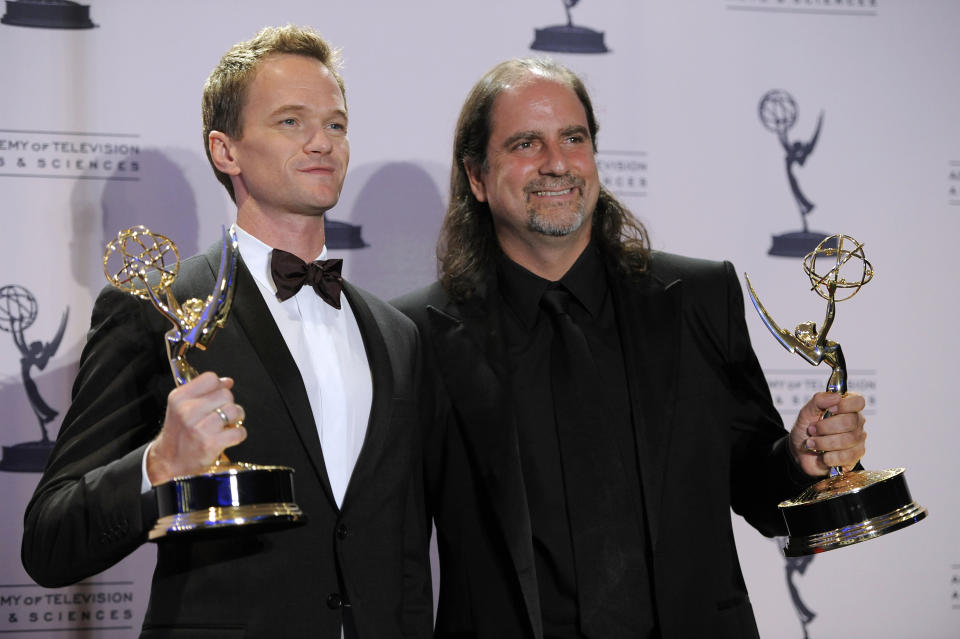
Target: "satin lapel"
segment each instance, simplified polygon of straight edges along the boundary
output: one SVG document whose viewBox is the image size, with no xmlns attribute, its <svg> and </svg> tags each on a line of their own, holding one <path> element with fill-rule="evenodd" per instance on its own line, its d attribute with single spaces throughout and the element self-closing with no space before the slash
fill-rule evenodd
<svg viewBox="0 0 960 639">
<path fill-rule="evenodd" d="M 235 297 L 228 322 L 236 322 L 245 333 L 260 363 L 264 367 L 287 408 L 290 419 L 312 463 L 313 469 L 318 477 L 331 504 L 336 505 L 323 460 L 319 437 L 307 394 L 298 368 L 264 300 L 256 283 L 241 259 L 237 274 Z M 219 268 L 220 248 L 218 243 L 206 252 L 206 256 L 215 272 Z"/>
<path fill-rule="evenodd" d="M 362 477 L 365 470 L 378 458 L 384 443 L 388 439 L 383 431 L 391 422 L 392 411 L 391 400 L 393 393 L 393 376 L 389 353 L 384 337 L 367 303 L 352 285 L 344 280 L 343 291 L 358 323 L 371 373 L 373 388 L 372 404 L 365 438 L 344 499 L 344 504 L 349 503 L 350 495 L 357 490 L 356 485 L 363 485 Z"/>
<path fill-rule="evenodd" d="M 664 482 L 665 464 L 673 430 L 680 341 L 680 311 L 682 284 L 680 280 L 664 283 L 649 274 L 638 283 L 629 283 L 611 273 L 610 282 L 616 282 L 614 300 L 623 349 L 633 417 L 637 436 L 638 455 L 652 548 L 656 548 Z"/>
<path fill-rule="evenodd" d="M 462 306 L 450 305 L 441 310 L 431 306 L 427 308 L 434 339 L 435 354 L 452 402 L 462 425 L 461 432 L 476 464 L 496 515 L 517 574 L 535 637 L 542 637 L 542 625 L 532 543 L 532 530 L 520 462 L 517 427 L 508 396 L 498 326 L 499 314 L 493 305 L 474 298 Z"/>
</svg>

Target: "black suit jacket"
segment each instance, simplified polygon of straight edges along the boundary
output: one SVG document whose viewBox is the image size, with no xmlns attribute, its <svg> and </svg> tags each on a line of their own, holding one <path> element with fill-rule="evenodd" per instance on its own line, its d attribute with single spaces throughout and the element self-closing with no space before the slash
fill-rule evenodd
<svg viewBox="0 0 960 639">
<path fill-rule="evenodd" d="M 373 397 L 367 434 L 340 510 L 334 503 L 319 440 L 303 381 L 250 273 L 240 263 L 232 314 L 206 351 L 190 353 L 195 368 L 235 378 L 234 396 L 246 411 L 247 441 L 227 451 L 232 460 L 293 466 L 297 502 L 308 515 L 308 524 L 291 530 L 226 539 L 161 542 L 142 636 L 279 637 L 340 637 L 341 612 L 328 597 L 333 593 L 350 602 L 360 639 L 430 636 L 432 607 L 422 497 L 417 407 L 419 347 L 415 326 L 393 308 L 345 282 L 343 290 L 358 320 L 371 370 Z M 26 512 L 22 556 L 26 570 L 41 586 L 56 587 L 76 582 L 108 568 L 145 542 L 157 512 L 151 493 L 140 495 L 142 454 L 160 428 L 173 382 L 162 338 L 170 323 L 148 303 L 108 287 L 97 299 L 70 406 L 46 469 Z M 213 290 L 220 254 L 219 245 L 183 263 L 173 289 L 177 299 L 204 298 Z"/>
<path fill-rule="evenodd" d="M 734 545 L 730 507 L 766 535 L 786 533 L 776 504 L 798 493 L 810 481 L 790 459 L 784 430 L 748 338 L 739 283 L 731 265 L 654 253 L 647 274 L 632 282 L 607 269 L 625 362 L 652 553 L 653 584 L 660 631 L 664 638 L 719 637 L 742 639 L 758 635 Z M 529 513 L 521 470 L 517 433 L 498 322 L 500 300 L 492 274 L 478 294 L 462 304 L 452 302 L 438 283 L 393 302 L 419 325 L 425 351 L 425 403 L 434 415 L 425 437 L 428 507 L 435 519 L 440 557 L 440 596 L 436 630 L 437 637 L 540 638 L 542 631 Z"/>
</svg>

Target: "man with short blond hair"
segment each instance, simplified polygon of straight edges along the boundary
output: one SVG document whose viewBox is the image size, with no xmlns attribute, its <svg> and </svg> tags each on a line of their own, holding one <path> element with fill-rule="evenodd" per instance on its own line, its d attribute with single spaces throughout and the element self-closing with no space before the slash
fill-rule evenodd
<svg viewBox="0 0 960 639">
<path fill-rule="evenodd" d="M 230 178 L 218 169 L 210 154 L 209 136 L 212 131 L 219 131 L 233 138 L 242 138 L 242 125 L 241 116 L 247 95 L 247 90 L 262 60 L 267 56 L 283 54 L 297 55 L 315 59 L 326 68 L 339 87 L 345 106 L 346 92 L 341 73 L 341 54 L 314 30 L 289 25 L 282 27 L 267 27 L 250 40 L 237 43 L 226 52 L 215 69 L 211 73 L 204 85 L 201 106 L 203 129 L 203 143 L 208 158 L 218 179 L 233 198 L 234 192 Z"/>
<path fill-rule="evenodd" d="M 176 477 L 203 473 L 225 448 L 237 459 L 295 468 L 296 501 L 307 515 L 306 525 L 278 532 L 177 538 L 158 544 L 156 567 L 142 636 L 303 637 L 362 639 L 430 636 L 432 607 L 421 477 L 419 422 L 417 410 L 419 347 L 415 326 L 390 306 L 341 279 L 339 260 L 327 260 L 324 214 L 337 203 L 349 160 L 348 113 L 333 49 L 313 30 L 290 26 L 268 29 L 231 49 L 211 75 L 203 94 L 204 140 L 212 166 L 237 205 L 236 231 L 240 256 L 231 316 L 207 350 L 190 356 L 201 375 L 174 389 L 164 348 L 165 321 L 149 304 L 108 287 L 97 299 L 72 401 L 46 470 L 26 511 L 22 556 L 27 572 L 44 587 L 68 585 L 106 569 L 143 544 L 158 514 L 152 487 Z M 219 242 L 205 253 L 184 261 L 172 289 L 176 299 L 204 298 L 213 288 L 220 256 Z"/>
</svg>

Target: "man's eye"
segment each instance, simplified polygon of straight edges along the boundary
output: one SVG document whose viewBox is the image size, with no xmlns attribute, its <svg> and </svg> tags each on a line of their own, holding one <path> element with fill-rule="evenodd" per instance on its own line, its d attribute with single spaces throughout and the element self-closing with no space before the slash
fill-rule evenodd
<svg viewBox="0 0 960 639">
<path fill-rule="evenodd" d="M 280 121 L 280 123 L 287 126 L 291 126 L 295 125 L 297 121 L 296 120 L 295 118 L 286 118 Z"/>
</svg>

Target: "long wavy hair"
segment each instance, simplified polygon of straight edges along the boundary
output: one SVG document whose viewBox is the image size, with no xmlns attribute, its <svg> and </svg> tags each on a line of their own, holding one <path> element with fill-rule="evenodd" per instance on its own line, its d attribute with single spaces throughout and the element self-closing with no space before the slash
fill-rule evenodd
<svg viewBox="0 0 960 639">
<path fill-rule="evenodd" d="M 505 90 L 518 83 L 533 78 L 545 78 L 560 83 L 574 91 L 584 108 L 594 152 L 596 148 L 598 126 L 590 98 L 582 81 L 569 69 L 551 60 L 528 58 L 505 61 L 488 71 L 472 89 L 462 109 L 456 126 L 450 182 L 450 201 L 441 229 L 437 250 L 439 278 L 447 293 L 456 300 L 462 301 L 473 294 L 495 256 L 500 252 L 488 203 L 478 201 L 471 190 L 466 167 L 468 163 L 485 171 L 488 167 L 486 153 L 492 127 L 491 115 L 496 98 Z M 645 271 L 649 254 L 649 244 L 647 230 L 602 184 L 593 218 L 591 236 L 619 271 L 630 277 L 637 276 Z"/>
</svg>

